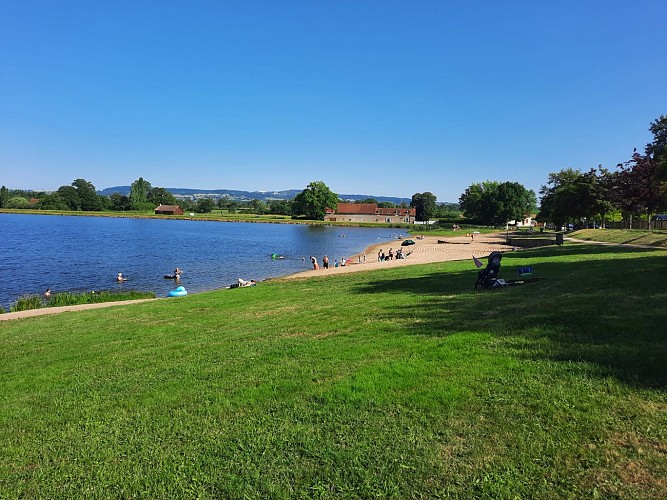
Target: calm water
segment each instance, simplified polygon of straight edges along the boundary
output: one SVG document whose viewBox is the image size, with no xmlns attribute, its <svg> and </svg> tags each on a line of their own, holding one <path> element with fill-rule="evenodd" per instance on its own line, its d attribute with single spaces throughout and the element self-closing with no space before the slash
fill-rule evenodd
<svg viewBox="0 0 667 500">
<path fill-rule="evenodd" d="M 261 280 L 290 274 L 310 268 L 309 255 L 315 255 L 320 263 L 324 253 L 329 256 L 330 262 L 359 252 L 371 244 L 395 238 L 396 229 L 348 228 L 283 224 L 244 223 L 118 218 L 0 214 L 0 271 L 2 278 L 0 289 L 0 304 L 7 309 L 9 304 L 25 293 L 41 293 L 48 287 L 54 291 L 131 290 L 153 291 L 159 296 L 164 296 L 175 287 L 174 281 L 162 278 L 177 266 L 184 272 L 180 282 L 190 293 L 226 287 L 239 278 Z M 118 285 L 114 277 L 121 271 L 129 280 Z M 283 255 L 284 259 L 272 260 L 272 253 Z"/>
</svg>

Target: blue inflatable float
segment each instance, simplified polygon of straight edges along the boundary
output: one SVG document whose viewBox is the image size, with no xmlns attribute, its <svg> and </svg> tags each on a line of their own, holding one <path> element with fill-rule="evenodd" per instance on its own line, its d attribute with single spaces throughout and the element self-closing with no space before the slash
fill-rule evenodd
<svg viewBox="0 0 667 500">
<path fill-rule="evenodd" d="M 183 286 L 180 286 L 175 289 L 171 291 L 168 293 L 169 297 L 177 297 L 184 296 L 188 293 Z"/>
</svg>

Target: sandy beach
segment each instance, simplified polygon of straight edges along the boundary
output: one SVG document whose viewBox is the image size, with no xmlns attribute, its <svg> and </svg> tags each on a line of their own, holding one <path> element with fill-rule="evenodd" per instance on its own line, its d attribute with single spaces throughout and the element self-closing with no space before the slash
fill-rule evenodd
<svg viewBox="0 0 667 500">
<path fill-rule="evenodd" d="M 505 233 L 494 233 L 485 235 L 475 234 L 474 239 L 464 234 L 460 236 L 439 237 L 431 236 L 418 236 L 410 237 L 416 244 L 408 246 L 401 247 L 401 240 L 386 241 L 382 243 L 369 246 L 363 253 L 351 256 L 347 264 L 341 267 L 334 268 L 334 256 L 330 256 L 330 269 L 323 269 L 304 271 L 280 278 L 275 280 L 290 280 L 355 272 L 360 272 L 409 265 L 441 262 L 486 257 L 493 251 L 506 251 L 512 249 L 505 244 Z M 82 310 L 123 305 L 156 299 L 144 299 L 136 301 L 123 301 L 37 309 L 12 313 L 0 314 L 0 321 L 17 319 Z M 390 249 L 394 249 L 394 254 L 399 247 L 408 255 L 405 259 L 395 259 L 378 262 L 378 252 L 383 249 L 386 255 Z M 321 267 L 322 256 L 316 256 Z M 364 263 L 364 253 L 366 258 Z"/>
<path fill-rule="evenodd" d="M 512 249 L 505 244 L 505 232 L 489 234 L 475 234 L 474 239 L 464 234 L 460 236 L 418 236 L 408 237 L 416 243 L 413 245 L 401 247 L 401 239 L 373 245 L 367 248 L 363 253 L 352 256 L 346 266 L 337 268 L 333 267 L 333 259 L 331 255 L 329 269 L 322 269 L 321 264 L 321 256 L 316 256 L 321 269 L 300 272 L 280 279 L 289 280 L 354 272 L 366 271 L 400 266 L 470 259 L 474 256 L 478 258 L 486 257 L 493 251 L 506 251 Z M 383 249 L 386 255 L 391 247 L 395 253 L 398 248 L 402 248 L 407 255 L 406 259 L 395 259 L 382 262 L 378 261 L 378 252 Z M 364 252 L 366 256 L 365 264 L 363 258 Z"/>
</svg>

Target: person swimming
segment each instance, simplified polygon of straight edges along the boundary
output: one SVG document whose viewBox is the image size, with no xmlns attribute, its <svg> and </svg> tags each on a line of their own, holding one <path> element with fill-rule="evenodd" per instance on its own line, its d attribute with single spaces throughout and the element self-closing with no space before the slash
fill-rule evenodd
<svg viewBox="0 0 667 500">
<path fill-rule="evenodd" d="M 126 279 L 125 276 L 124 278 L 121 272 L 119 272 L 116 279 L 117 279 L 118 282 L 122 282 L 127 280 Z"/>
</svg>

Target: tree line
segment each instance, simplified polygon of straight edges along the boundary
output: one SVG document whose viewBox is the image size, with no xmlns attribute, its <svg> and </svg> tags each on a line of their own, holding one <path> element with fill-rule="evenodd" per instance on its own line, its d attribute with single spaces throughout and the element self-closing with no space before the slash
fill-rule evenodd
<svg viewBox="0 0 667 500">
<path fill-rule="evenodd" d="M 667 209 L 667 116 L 662 115 L 650 124 L 649 129 L 653 135 L 653 140 L 645 146 L 643 154 L 635 149 L 629 161 L 618 164 L 616 170 L 610 171 L 601 165 L 586 172 L 570 168 L 549 174 L 548 183 L 541 188 L 541 208 L 539 219 L 560 226 L 569 223 L 599 224 L 603 228 L 607 222 L 626 220 L 632 229 L 633 218 L 639 217 L 649 222 L 649 228 L 654 215 Z"/>
<path fill-rule="evenodd" d="M 312 181 L 301 193 L 291 200 L 273 200 L 267 201 L 256 199 L 241 202 L 221 197 L 217 202 L 208 196 L 194 200 L 187 198 L 178 198 L 166 189 L 161 187 L 153 187 L 150 182 L 140 177 L 131 184 L 129 196 L 114 192 L 108 196 L 97 194 L 95 186 L 85 179 L 76 179 L 69 185 L 65 185 L 50 193 L 25 190 L 9 190 L 3 185 L 0 189 L 0 208 L 72 211 L 124 211 L 151 212 L 159 205 L 178 205 L 186 212 L 208 213 L 217 208 L 232 214 L 244 211 L 255 214 L 265 214 L 304 217 L 311 220 L 323 220 L 327 209 L 335 209 L 339 201 L 338 195 L 330 190 L 323 181 Z M 436 205 L 436 197 L 430 193 L 418 193 L 413 196 L 410 207 L 417 207 L 417 215 L 420 220 L 428 220 L 434 216 L 450 214 L 459 208 L 455 203 Z M 389 202 L 379 202 L 371 197 L 355 203 L 376 203 L 379 207 L 392 208 L 408 208 L 407 203 L 396 204 Z"/>
<path fill-rule="evenodd" d="M 610 171 L 600 165 L 585 172 L 578 169 L 568 168 L 549 174 L 547 183 L 541 187 L 538 220 L 559 227 L 567 224 L 600 226 L 604 227 L 607 222 L 626 220 L 632 225 L 633 218 L 639 217 L 650 222 L 655 214 L 667 208 L 667 116 L 662 115 L 651 123 L 649 129 L 653 136 L 652 142 L 646 145 L 642 154 L 635 149 L 630 159 L 616 166 L 616 170 Z M 502 225 L 511 220 L 519 220 L 537 210 L 535 193 L 514 182 L 487 181 L 470 185 L 461 196 L 459 202 L 464 215 L 474 222 L 487 225 Z"/>
<path fill-rule="evenodd" d="M 560 226 L 570 223 L 598 223 L 603 226 L 607 221 L 630 220 L 638 216 L 648 220 L 659 211 L 667 209 L 667 116 L 661 116 L 648 127 L 654 137 L 641 154 L 636 149 L 628 161 L 619 164 L 614 172 L 599 166 L 586 172 L 571 168 L 549 174 L 547 183 L 541 187 L 538 220 Z M 102 211 L 152 211 L 159 205 L 177 205 L 189 212 L 207 213 L 217 208 L 233 213 L 244 211 L 257 214 L 272 214 L 323 220 L 327 209 L 335 209 L 340 199 L 321 181 L 312 182 L 292 200 L 274 200 L 267 202 L 257 199 L 243 202 L 222 198 L 217 201 L 206 197 L 196 200 L 177 198 L 165 188 L 153 186 L 141 177 L 132 183 L 129 197 L 116 192 L 108 196 L 98 195 L 92 183 L 84 179 L 77 179 L 51 193 L 15 190 L 0 187 L 0 208 L 32 208 L 44 210 Z M 416 218 L 420 221 L 451 217 L 460 210 L 469 222 L 486 225 L 503 225 L 512 220 L 519 221 L 538 210 L 536 194 L 517 182 L 485 181 L 471 184 L 459 198 L 459 204 L 437 204 L 437 198 L 430 192 L 414 193 L 409 206 L 416 209 Z M 405 202 L 397 205 L 368 198 L 356 203 L 377 203 L 378 207 L 395 208 L 408 208 Z"/>
</svg>

